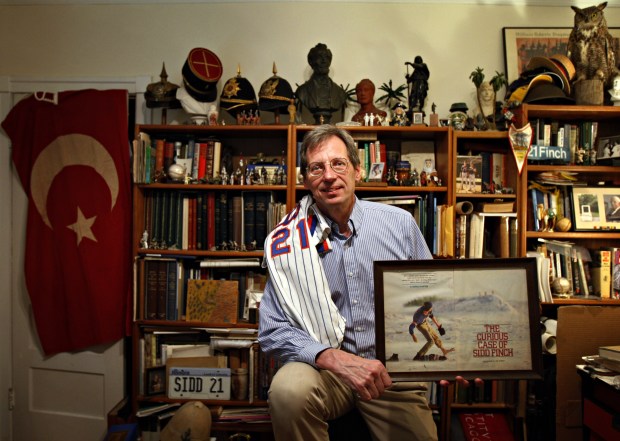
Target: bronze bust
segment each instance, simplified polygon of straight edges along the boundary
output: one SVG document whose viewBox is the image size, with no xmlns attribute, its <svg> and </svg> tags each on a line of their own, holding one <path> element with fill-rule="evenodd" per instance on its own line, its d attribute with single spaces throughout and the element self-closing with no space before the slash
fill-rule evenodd
<svg viewBox="0 0 620 441">
<path fill-rule="evenodd" d="M 328 75 L 332 59 L 332 54 L 325 44 L 319 43 L 309 51 L 307 58 L 310 65 L 313 70 L 313 73 L 310 79 L 297 88 L 295 95 L 300 103 L 299 110 L 303 105 L 313 114 L 316 124 L 325 123 L 329 123 L 333 113 L 342 109 L 346 100 L 346 94 L 343 88 L 334 83 Z"/>
</svg>

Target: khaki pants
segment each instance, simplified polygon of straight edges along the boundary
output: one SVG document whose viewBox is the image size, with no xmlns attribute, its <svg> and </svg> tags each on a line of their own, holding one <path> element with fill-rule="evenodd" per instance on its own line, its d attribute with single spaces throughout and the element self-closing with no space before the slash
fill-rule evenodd
<svg viewBox="0 0 620 441">
<path fill-rule="evenodd" d="M 418 351 L 417 356 L 424 356 L 430 349 L 434 344 L 441 349 L 443 345 L 442 341 L 439 335 L 430 324 L 426 321 L 416 326 L 417 328 L 427 341 L 423 347 Z"/>
<path fill-rule="evenodd" d="M 367 402 L 357 399 L 352 390 L 329 371 L 316 369 L 305 363 L 292 362 L 281 367 L 272 380 L 269 392 L 269 403 L 274 433 L 276 441 L 328 441 L 327 422 L 343 415 L 355 407 L 359 409 L 369 428 L 375 441 L 426 441 L 437 440 L 437 429 L 425 396 L 426 386 L 422 383 L 398 383 L 388 390 L 378 399 Z"/>
</svg>

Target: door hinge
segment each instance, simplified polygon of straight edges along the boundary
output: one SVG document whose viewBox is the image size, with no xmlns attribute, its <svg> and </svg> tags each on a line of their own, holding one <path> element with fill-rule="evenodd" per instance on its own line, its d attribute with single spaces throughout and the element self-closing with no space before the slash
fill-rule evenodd
<svg viewBox="0 0 620 441">
<path fill-rule="evenodd" d="M 15 404 L 15 396 L 13 388 L 9 388 L 8 393 L 8 407 L 9 411 L 10 411 L 14 410 Z"/>
</svg>

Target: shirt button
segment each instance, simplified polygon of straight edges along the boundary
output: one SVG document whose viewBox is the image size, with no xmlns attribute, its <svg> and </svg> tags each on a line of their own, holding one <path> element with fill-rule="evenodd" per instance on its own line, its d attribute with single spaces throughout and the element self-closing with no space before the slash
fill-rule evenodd
<svg viewBox="0 0 620 441">
<path fill-rule="evenodd" d="M 365 329 L 362 327 L 356 327 L 355 330 L 359 332 L 363 331 Z"/>
<path fill-rule="evenodd" d="M 353 272 L 349 272 L 347 275 L 350 277 L 353 277 Z"/>
<path fill-rule="evenodd" d="M 357 301 L 356 299 L 351 302 L 354 304 L 358 304 L 358 299 Z"/>
</svg>

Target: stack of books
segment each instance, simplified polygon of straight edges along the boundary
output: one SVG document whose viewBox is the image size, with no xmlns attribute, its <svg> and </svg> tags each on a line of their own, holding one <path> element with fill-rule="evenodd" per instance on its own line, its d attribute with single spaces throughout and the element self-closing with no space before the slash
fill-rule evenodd
<svg viewBox="0 0 620 441">
<path fill-rule="evenodd" d="M 598 350 L 598 355 L 586 356 L 582 357 L 587 366 L 598 375 L 609 376 L 615 376 L 620 375 L 620 345 L 616 345 L 612 346 L 601 346 Z"/>
</svg>

